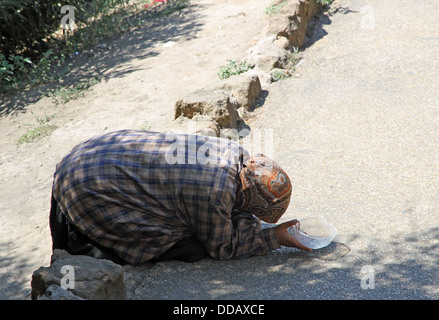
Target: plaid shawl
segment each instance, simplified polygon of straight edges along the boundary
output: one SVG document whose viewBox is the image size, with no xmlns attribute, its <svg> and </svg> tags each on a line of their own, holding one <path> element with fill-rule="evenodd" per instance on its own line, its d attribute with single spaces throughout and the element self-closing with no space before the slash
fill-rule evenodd
<svg viewBox="0 0 439 320">
<path fill-rule="evenodd" d="M 92 138 L 78 145 L 57 165 L 53 185 L 53 195 L 65 215 L 79 230 L 90 238 L 132 264 L 140 264 L 159 256 L 184 237 L 194 234 L 198 237 L 211 257 L 217 259 L 241 258 L 253 255 L 261 255 L 280 246 L 273 228 L 262 229 L 259 219 L 251 214 L 236 210 L 234 206 L 243 157 L 248 153 L 238 144 L 226 139 L 182 134 L 170 134 L 129 130 L 123 130 Z"/>
</svg>

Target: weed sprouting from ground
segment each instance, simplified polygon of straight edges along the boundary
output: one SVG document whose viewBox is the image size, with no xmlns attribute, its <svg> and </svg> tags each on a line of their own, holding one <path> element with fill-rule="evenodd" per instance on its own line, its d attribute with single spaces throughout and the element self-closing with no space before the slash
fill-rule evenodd
<svg viewBox="0 0 439 320">
<path fill-rule="evenodd" d="M 227 64 L 225 65 L 220 66 L 219 70 L 218 75 L 220 79 L 226 79 L 234 75 L 238 75 L 247 71 L 255 67 L 251 65 L 245 60 L 238 62 L 235 60 L 227 60 Z"/>
<path fill-rule="evenodd" d="M 92 86 L 93 86 L 101 81 L 97 78 L 93 78 L 92 80 L 81 82 L 71 87 L 63 88 L 62 87 L 48 91 L 45 95 L 51 97 L 56 105 L 68 103 L 71 100 L 75 100 L 79 98 L 84 96 L 85 92 L 90 90 Z"/>
<path fill-rule="evenodd" d="M 84 21 L 77 21 L 77 28 L 72 32 L 68 29 L 64 35 L 61 29 L 54 33 L 47 42 L 49 49 L 41 53 L 37 59 L 32 59 L 18 54 L 7 56 L 0 54 L 0 95 L 4 93 L 21 91 L 45 83 L 49 83 L 60 79 L 69 72 L 68 59 L 80 54 L 82 50 L 89 49 L 102 41 L 116 36 L 121 33 L 141 25 L 148 19 L 164 17 L 189 6 L 190 0 L 173 0 L 161 1 L 155 0 L 146 5 L 144 0 L 135 0 L 130 2 L 118 1 L 100 1 L 94 10 L 95 14 Z"/>
</svg>

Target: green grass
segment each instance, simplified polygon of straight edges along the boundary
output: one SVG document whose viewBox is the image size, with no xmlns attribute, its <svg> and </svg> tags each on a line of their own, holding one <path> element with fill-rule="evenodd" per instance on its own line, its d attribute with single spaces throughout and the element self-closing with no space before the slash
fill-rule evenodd
<svg viewBox="0 0 439 320">
<path fill-rule="evenodd" d="M 92 86 L 100 82 L 100 80 L 94 77 L 92 80 L 81 82 L 71 87 L 54 89 L 44 94 L 51 97 L 56 105 L 63 104 L 67 103 L 72 100 L 75 100 L 85 95 L 85 91 L 89 91 Z"/>
<path fill-rule="evenodd" d="M 38 126 L 30 129 L 17 140 L 17 144 L 33 142 L 51 134 L 55 130 L 57 129 L 57 126 L 48 124 L 56 115 L 54 114 L 49 116 L 45 114 L 44 117 L 38 116 L 33 112 L 31 111 L 35 118 L 38 124 Z"/>
<path fill-rule="evenodd" d="M 24 134 L 17 140 L 17 144 L 21 144 L 26 143 L 33 142 L 51 134 L 53 131 L 57 129 L 57 126 L 48 124 L 43 124 L 29 130 Z"/>
<path fill-rule="evenodd" d="M 60 88 L 52 90 L 45 94 L 50 97 L 52 97 L 56 105 L 64 104 L 72 100 L 74 100 L 84 96 L 85 92 L 89 90 L 94 85 L 100 81 L 96 78 L 85 82 L 81 82 L 76 85 L 69 88 Z M 17 144 L 30 143 L 38 140 L 51 134 L 55 130 L 57 129 L 57 126 L 48 123 L 57 116 L 54 114 L 49 116 L 44 114 L 44 117 L 38 116 L 32 112 L 38 124 L 38 126 L 30 129 L 17 140 Z"/>
<path fill-rule="evenodd" d="M 152 0 L 135 0 L 128 3 L 123 1 L 102 1 L 101 6 L 94 9 L 95 13 L 86 21 L 75 20 L 78 28 L 72 33 L 61 34 L 60 30 L 48 40 L 49 49 L 41 54 L 38 59 L 32 61 L 28 58 L 18 55 L 7 57 L 0 54 L 0 94 L 24 90 L 45 83 L 49 83 L 60 79 L 69 72 L 68 59 L 78 54 L 83 50 L 91 48 L 104 40 L 113 38 L 120 34 L 145 23 L 146 19 L 164 17 L 189 6 L 190 0 L 170 0 L 164 5 L 155 5 L 145 9 L 144 4 L 150 4 Z"/>
<path fill-rule="evenodd" d="M 273 70 L 271 73 L 271 75 L 272 81 L 276 81 L 283 80 L 287 79 L 291 77 L 291 75 L 290 71 L 281 69 L 283 70 Z"/>
<path fill-rule="evenodd" d="M 287 3 L 287 1 L 283 1 L 283 2 L 273 5 L 270 6 L 265 9 L 265 13 L 271 15 L 279 13 L 279 12 Z"/>
<path fill-rule="evenodd" d="M 151 129 L 151 125 L 149 123 L 147 119 L 142 125 L 141 124 L 140 130 L 145 131 L 149 131 Z"/>
<path fill-rule="evenodd" d="M 175 12 L 185 8 L 189 5 L 190 1 L 188 0 L 174 0 L 173 2 L 169 1 L 165 6 L 161 5 L 160 6 L 156 6 L 150 9 L 150 12 L 148 12 L 148 16 L 155 17 L 164 17 L 169 15 Z"/>
<path fill-rule="evenodd" d="M 247 71 L 253 68 L 254 67 L 249 64 L 248 64 L 246 60 L 244 60 L 240 62 L 238 62 L 234 60 L 227 60 L 227 64 L 222 66 L 221 65 L 218 73 L 217 73 L 220 79 L 226 79 L 234 75 L 238 75 Z"/>
<path fill-rule="evenodd" d="M 316 1 L 320 3 L 324 6 L 327 6 L 333 3 L 335 0 L 318 0 Z"/>
<path fill-rule="evenodd" d="M 283 1 L 279 3 L 272 5 L 268 7 L 264 10 L 266 14 L 270 15 L 274 15 L 279 13 L 282 8 L 286 5 L 288 1 Z M 336 0 L 315 0 L 319 3 L 326 7 L 333 3 Z"/>
</svg>

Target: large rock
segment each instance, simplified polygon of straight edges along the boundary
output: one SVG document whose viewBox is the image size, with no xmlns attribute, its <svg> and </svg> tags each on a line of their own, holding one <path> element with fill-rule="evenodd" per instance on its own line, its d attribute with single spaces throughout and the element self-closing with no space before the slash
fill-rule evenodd
<svg viewBox="0 0 439 320">
<path fill-rule="evenodd" d="M 253 47 L 247 50 L 246 60 L 247 60 L 249 64 L 254 65 L 256 69 L 260 69 L 269 72 L 273 69 L 276 68 L 288 69 L 293 67 L 293 64 L 290 59 L 291 53 L 281 47 L 275 42 L 278 37 L 274 36 L 269 36 L 261 40 Z"/>
<path fill-rule="evenodd" d="M 41 267 L 33 273 L 31 284 L 32 289 L 30 297 L 34 300 L 41 297 L 45 298 L 54 299 L 54 293 L 66 300 L 70 295 L 66 292 L 61 291 L 60 289 L 71 291 L 72 299 L 80 298 L 94 300 L 115 300 L 126 299 L 126 290 L 122 266 L 116 264 L 111 261 L 102 259 L 97 259 L 86 256 L 77 256 L 71 255 L 63 250 L 54 250 L 49 267 Z"/>
<path fill-rule="evenodd" d="M 218 123 L 211 117 L 207 115 L 197 114 L 190 118 L 186 117 L 182 115 L 180 116 L 169 124 L 164 132 L 170 133 L 174 133 L 179 134 L 179 133 L 188 134 L 198 134 L 208 136 L 213 136 L 220 137 L 220 129 Z"/>
<path fill-rule="evenodd" d="M 220 128 L 236 128 L 239 117 L 236 107 L 231 101 L 228 94 L 221 90 L 200 89 L 200 90 L 195 91 L 188 94 L 184 97 L 176 101 L 175 106 L 175 119 L 181 116 L 191 119 L 196 115 L 208 115 L 218 124 Z"/>
<path fill-rule="evenodd" d="M 317 14 L 321 7 L 321 4 L 315 0 L 287 0 L 286 2 L 283 0 L 275 0 L 270 4 L 272 5 L 281 7 L 278 13 L 270 15 L 269 22 L 268 34 L 273 35 L 286 37 L 289 41 L 289 44 L 294 47 L 302 47 L 305 43 L 308 24 L 312 17 Z"/>
<path fill-rule="evenodd" d="M 75 295 L 70 291 L 66 289 L 63 289 L 61 286 L 52 284 L 45 291 L 44 295 L 40 296 L 37 300 L 86 300 Z"/>
<path fill-rule="evenodd" d="M 209 136 L 221 136 L 221 129 L 233 129 L 238 127 L 243 120 L 241 114 L 252 110 L 258 98 L 262 92 L 261 84 L 257 75 L 249 72 L 239 75 L 233 76 L 225 80 L 218 80 L 203 89 L 190 93 L 178 100 L 175 105 L 175 119 L 167 128 L 165 132 L 176 133 L 199 134 Z"/>
<path fill-rule="evenodd" d="M 233 76 L 225 80 L 222 80 L 218 85 L 217 89 L 225 91 L 233 101 L 237 108 L 243 108 L 248 111 L 252 110 L 255 104 L 256 100 L 262 92 L 261 82 L 256 74 L 248 73 L 244 73 L 244 74 Z"/>
</svg>

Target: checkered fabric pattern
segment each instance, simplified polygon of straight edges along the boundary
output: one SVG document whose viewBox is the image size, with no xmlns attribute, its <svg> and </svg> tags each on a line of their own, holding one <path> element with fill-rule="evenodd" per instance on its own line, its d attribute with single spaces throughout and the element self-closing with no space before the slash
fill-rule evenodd
<svg viewBox="0 0 439 320">
<path fill-rule="evenodd" d="M 259 255 L 280 247 L 273 228 L 261 228 L 260 220 L 251 214 L 238 211 L 234 207 L 237 187 L 243 156 L 248 156 L 247 151 L 238 144 L 226 139 L 193 135 L 171 134 L 130 130 L 123 130 L 92 138 L 78 145 L 57 165 L 53 185 L 53 195 L 66 217 L 84 234 L 101 245 L 111 250 L 129 263 L 140 264 L 159 256 L 184 237 L 195 234 L 203 244 L 212 258 L 221 260 Z"/>
</svg>

